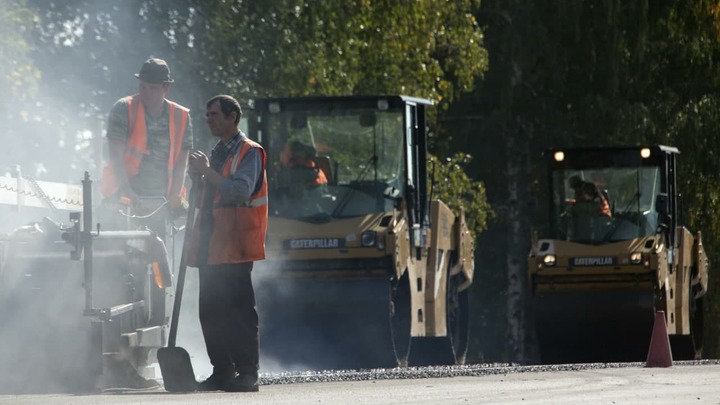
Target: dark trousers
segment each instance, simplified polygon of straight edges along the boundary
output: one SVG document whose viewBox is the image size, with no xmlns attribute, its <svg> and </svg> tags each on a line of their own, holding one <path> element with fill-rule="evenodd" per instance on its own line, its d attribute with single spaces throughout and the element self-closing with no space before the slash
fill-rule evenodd
<svg viewBox="0 0 720 405">
<path fill-rule="evenodd" d="M 259 364 L 259 348 L 258 317 L 255 306 L 255 298 L 251 278 L 253 263 L 211 265 L 201 266 L 199 270 L 199 317 L 209 358 L 214 368 L 214 373 L 222 373 L 234 370 L 241 374 L 257 375 Z"/>
</svg>

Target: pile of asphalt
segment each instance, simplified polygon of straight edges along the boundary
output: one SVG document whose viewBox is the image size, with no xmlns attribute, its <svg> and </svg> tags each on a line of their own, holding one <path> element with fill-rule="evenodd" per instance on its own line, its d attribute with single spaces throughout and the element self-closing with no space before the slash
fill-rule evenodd
<svg viewBox="0 0 720 405">
<path fill-rule="evenodd" d="M 410 367 L 386 369 L 340 370 L 262 373 L 259 379 L 259 385 L 308 383 L 315 382 L 365 381 L 376 380 L 434 378 L 468 376 L 499 375 L 515 373 L 540 372 L 573 371 L 610 368 L 635 367 L 645 367 L 645 362 L 631 362 L 627 363 L 593 363 L 571 364 L 535 365 L 521 365 L 505 363 L 421 367 Z M 673 362 L 673 366 L 712 365 L 720 364 L 720 360 L 680 361 Z"/>
</svg>

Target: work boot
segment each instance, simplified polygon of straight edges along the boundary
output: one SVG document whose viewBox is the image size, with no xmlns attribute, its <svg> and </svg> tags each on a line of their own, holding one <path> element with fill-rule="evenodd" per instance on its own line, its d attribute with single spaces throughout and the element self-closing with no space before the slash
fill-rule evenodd
<svg viewBox="0 0 720 405">
<path fill-rule="evenodd" d="M 236 374 L 235 378 L 226 382 L 223 386 L 221 390 L 228 392 L 258 392 L 259 388 L 257 382 L 257 376 L 250 374 Z"/>
<path fill-rule="evenodd" d="M 235 372 L 231 371 L 222 372 L 214 371 L 210 377 L 198 384 L 197 391 L 217 391 L 224 390 L 226 384 L 233 382 L 235 377 Z"/>
</svg>

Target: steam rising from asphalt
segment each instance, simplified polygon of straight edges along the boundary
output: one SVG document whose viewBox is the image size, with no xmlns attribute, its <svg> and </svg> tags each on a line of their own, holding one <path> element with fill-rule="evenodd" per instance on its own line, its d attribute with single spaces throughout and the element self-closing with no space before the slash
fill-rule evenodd
<svg viewBox="0 0 720 405">
<path fill-rule="evenodd" d="M 2 247 L 0 283 L 0 320 L 3 326 L 0 330 L 0 394 L 20 393 L 69 392 L 89 392 L 101 387 L 102 379 L 88 379 L 88 375 L 99 376 L 102 358 L 97 351 L 89 351 L 94 339 L 90 318 L 83 315 L 84 304 L 83 269 L 82 261 L 70 260 L 70 244 L 55 244 L 52 249 L 42 245 L 24 250 L 6 241 Z M 209 376 L 212 370 L 206 351 L 198 316 L 198 270 L 188 267 L 179 324 L 177 345 L 186 349 L 190 355 L 196 377 L 201 380 Z M 301 365 L 289 364 L 261 353 L 260 373 L 307 369 Z M 174 250 L 170 239 L 167 248 L 170 255 L 174 254 L 174 271 L 176 275 L 180 259 L 183 233 L 179 233 Z M 7 227 L 1 228 L 7 240 L 10 233 L 36 236 L 37 227 L 25 226 L 7 232 Z M 253 272 L 257 291 L 270 278 Z M 39 218 L 30 216 L 41 214 L 41 210 L 16 217 L 29 223 Z M 94 271 L 99 272 L 104 270 L 100 260 L 95 260 Z M 174 300 L 168 294 L 167 305 L 169 311 Z M 261 315 L 261 342 L 263 324 L 262 309 L 258 308 Z M 162 378 L 156 366 L 156 378 Z M 3 217 L 9 212 L 5 206 Z"/>
<path fill-rule="evenodd" d="M 81 282 L 82 267 L 80 262 L 70 262 L 68 252 L 38 251 L 40 257 L 33 260 L 25 260 L 23 249 L 16 245 L 4 245 L 2 253 L 4 263 L 2 267 L 0 293 L 0 393 L 46 392 L 85 391 L 89 388 L 81 384 L 77 376 L 86 372 L 86 359 L 76 355 L 92 344 L 87 321 L 82 315 L 83 297 Z M 19 232 L 32 232 L 30 229 Z"/>
<path fill-rule="evenodd" d="M 182 306 L 178 331 L 177 345 L 187 350 L 190 355 L 195 375 L 201 380 L 209 376 L 212 372 L 212 367 L 208 358 L 198 316 L 198 270 L 194 268 L 187 268 L 185 289 L 183 293 Z M 257 307 L 260 319 L 260 342 L 261 347 L 260 360 L 260 372 L 265 373 L 298 370 L 308 370 L 307 366 L 292 363 L 280 358 L 273 357 L 271 353 L 262 351 L 263 341 L 263 330 L 269 320 L 263 317 L 263 309 L 261 303 Z M 256 293 L 262 291 L 264 283 L 271 282 L 271 277 L 261 273 L 262 269 L 254 269 L 253 274 L 253 281 Z M 288 340 L 293 338 L 289 335 Z"/>
</svg>

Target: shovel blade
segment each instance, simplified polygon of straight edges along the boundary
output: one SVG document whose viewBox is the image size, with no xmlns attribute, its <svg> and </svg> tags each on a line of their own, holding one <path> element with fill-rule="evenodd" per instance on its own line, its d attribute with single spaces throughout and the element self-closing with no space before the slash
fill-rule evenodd
<svg viewBox="0 0 720 405">
<path fill-rule="evenodd" d="M 180 347 L 165 347 L 159 349 L 157 353 L 158 362 L 160 367 L 165 389 L 170 392 L 192 392 L 196 390 L 198 384 L 195 377 L 190 357 L 187 351 Z"/>
</svg>

